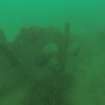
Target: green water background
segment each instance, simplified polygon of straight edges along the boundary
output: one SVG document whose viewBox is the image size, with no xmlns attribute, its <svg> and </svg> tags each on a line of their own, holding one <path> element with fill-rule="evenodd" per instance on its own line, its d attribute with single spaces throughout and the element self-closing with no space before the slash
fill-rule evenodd
<svg viewBox="0 0 105 105">
<path fill-rule="evenodd" d="M 58 28 L 62 28 L 65 21 L 70 21 L 72 26 L 72 31 L 77 34 L 80 35 L 82 35 L 82 37 L 93 36 L 97 33 L 104 30 L 105 26 L 105 1 L 103 0 L 0 0 L 0 28 L 1 28 L 5 31 L 7 39 L 11 41 L 12 40 L 14 39 L 20 28 L 24 26 L 35 25 L 39 25 L 43 26 L 54 25 L 60 27 Z"/>
</svg>

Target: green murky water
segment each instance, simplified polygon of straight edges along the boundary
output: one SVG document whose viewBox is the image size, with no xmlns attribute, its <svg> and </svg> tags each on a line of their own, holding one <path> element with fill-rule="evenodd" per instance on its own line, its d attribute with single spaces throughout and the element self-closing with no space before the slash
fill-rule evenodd
<svg viewBox="0 0 105 105">
<path fill-rule="evenodd" d="M 105 1 L 103 0 L 55 0 L 1 0 L 0 3 L 0 105 L 105 105 L 105 31 Z"/>
</svg>

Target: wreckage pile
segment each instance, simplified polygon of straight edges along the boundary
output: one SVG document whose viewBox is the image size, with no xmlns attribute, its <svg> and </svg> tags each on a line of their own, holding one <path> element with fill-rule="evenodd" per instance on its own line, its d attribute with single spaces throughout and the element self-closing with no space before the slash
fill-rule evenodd
<svg viewBox="0 0 105 105">
<path fill-rule="evenodd" d="M 0 41 L 3 43 L 0 43 L 0 62 L 1 62 L 0 66 L 0 70 L 3 74 L 0 73 L 3 76 L 0 76 L 1 80 L 0 85 L 2 88 L 1 92 L 5 92 L 1 94 L 8 93 L 5 91 L 12 92 L 9 90 L 15 90 L 15 92 L 18 87 L 23 87 L 27 85 L 28 84 L 30 84 L 30 89 L 27 96 L 26 101 L 28 100 L 29 104 L 26 105 L 33 105 L 35 102 L 38 105 L 41 103 L 49 104 L 55 102 L 57 104 L 53 104 L 58 105 L 58 103 L 65 105 L 65 99 L 64 95 L 69 86 L 70 81 L 71 77 L 70 78 L 71 74 L 67 74 L 65 71 L 67 62 L 69 46 L 70 42 L 70 27 L 68 23 L 65 26 L 64 32 L 60 32 L 59 30 L 54 27 L 48 27 L 44 28 L 40 27 L 26 27 L 21 29 L 16 38 L 13 42 L 10 43 L 4 40 L 5 39 L 3 34 L 1 32 L 1 39 Z M 53 98 L 49 99 L 50 95 Z M 39 94 L 42 96 L 38 97 L 38 95 Z M 41 91 L 37 90 L 41 88 Z M 46 97 L 45 101 L 43 99 Z M 43 94 L 45 94 L 44 96 L 43 98 Z M 62 89 L 59 88 L 62 87 Z M 33 84 L 34 81 L 34 86 Z"/>
</svg>

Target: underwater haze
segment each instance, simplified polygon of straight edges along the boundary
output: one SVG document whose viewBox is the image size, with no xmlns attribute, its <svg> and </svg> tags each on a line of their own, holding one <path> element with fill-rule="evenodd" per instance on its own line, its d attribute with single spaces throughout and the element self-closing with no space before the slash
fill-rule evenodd
<svg viewBox="0 0 105 105">
<path fill-rule="evenodd" d="M 0 105 L 105 105 L 105 1 L 103 0 L 0 0 Z"/>
<path fill-rule="evenodd" d="M 84 37 L 85 36 L 89 35 L 90 32 L 90 36 L 97 32 L 98 31 L 103 31 L 105 26 L 105 12 L 104 14 L 105 6 L 105 1 L 103 0 L 62 0 L 21 0 L 0 0 L 0 27 L 4 29 L 2 30 L 5 30 L 6 36 L 8 40 L 12 40 L 15 38 L 16 34 L 20 28 L 20 27 L 32 25 L 40 25 L 44 26 L 49 25 L 53 25 L 57 26 L 61 28 L 64 22 L 66 21 L 70 21 L 72 25 L 72 29 L 77 33 L 80 35 L 79 33 L 82 33 Z M 85 34 L 87 35 L 84 35 Z"/>
</svg>

